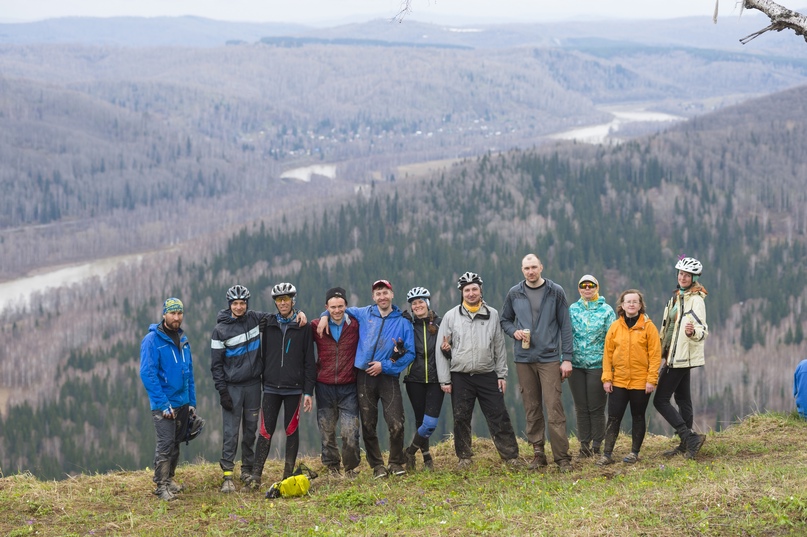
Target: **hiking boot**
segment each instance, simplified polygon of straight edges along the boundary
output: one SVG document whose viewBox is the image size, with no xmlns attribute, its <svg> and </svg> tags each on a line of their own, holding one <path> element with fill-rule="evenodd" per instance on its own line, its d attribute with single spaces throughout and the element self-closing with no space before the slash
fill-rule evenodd
<svg viewBox="0 0 807 537">
<path fill-rule="evenodd" d="M 220 492 L 225 494 L 235 492 L 236 488 L 233 482 L 232 478 L 224 478 Z"/>
<path fill-rule="evenodd" d="M 685 455 L 684 455 L 686 459 L 694 459 L 700 450 L 706 439 L 706 435 L 697 434 L 693 432 L 687 439 L 687 449 Z"/>
<path fill-rule="evenodd" d="M 345 471 L 344 476 L 348 479 L 352 479 L 350 480 L 357 478 L 359 474 L 359 470 L 355 469 L 350 469 Z"/>
<path fill-rule="evenodd" d="M 534 451 L 534 456 L 532 460 L 528 465 L 529 469 L 535 470 L 540 467 L 546 467 L 548 464 L 546 456 L 544 451 L 538 451 Z"/>
<path fill-rule="evenodd" d="M 667 458 L 672 458 L 678 455 L 682 455 L 686 453 L 686 446 L 684 441 L 682 440 L 677 446 L 671 449 L 665 451 L 661 454 Z"/>
<path fill-rule="evenodd" d="M 468 458 L 460 458 L 458 461 L 457 465 L 457 469 L 460 470 L 465 470 L 469 469 L 472 465 L 472 459 Z"/>
<path fill-rule="evenodd" d="M 386 468 L 382 465 L 381 465 L 374 467 L 373 474 L 373 478 L 376 479 L 380 479 L 387 478 L 388 476 L 388 472 Z"/>
<path fill-rule="evenodd" d="M 425 453 L 423 457 L 424 468 L 429 471 L 433 471 L 434 469 L 434 463 L 432 458 L 429 454 Z"/>
<path fill-rule="evenodd" d="M 605 466 L 610 465 L 614 463 L 614 461 L 611 456 L 612 455 L 606 454 L 604 454 L 594 463 L 598 466 Z"/>
<path fill-rule="evenodd" d="M 601 451 L 601 445 L 597 444 L 596 444 L 592 446 L 592 451 L 593 455 L 599 455 Z"/>
<path fill-rule="evenodd" d="M 568 473 L 572 471 L 573 469 L 572 465 L 569 461 L 564 459 L 565 460 L 561 460 L 558 464 L 558 468 L 559 472 L 564 473 Z"/>
<path fill-rule="evenodd" d="M 261 477 L 249 475 L 244 481 L 245 484 L 249 489 L 256 490 L 260 489 L 261 483 Z"/>
<path fill-rule="evenodd" d="M 409 451 L 405 451 L 404 455 L 406 460 L 406 472 L 415 472 L 416 468 L 416 462 L 415 453 L 410 453 Z"/>
<path fill-rule="evenodd" d="M 638 453 L 632 452 L 623 458 L 623 463 L 631 464 L 635 464 L 639 459 Z"/>
<path fill-rule="evenodd" d="M 176 499 L 176 496 L 166 487 L 159 487 L 155 492 L 159 499 L 163 501 L 172 501 Z"/>
<path fill-rule="evenodd" d="M 175 495 L 176 494 L 180 492 L 185 488 L 172 479 L 171 478 L 168 485 L 167 486 L 167 490 L 173 494 Z"/>
<path fill-rule="evenodd" d="M 520 470 L 526 467 L 525 462 L 518 457 L 513 458 L 505 460 L 504 462 L 506 466 L 513 470 Z"/>
<path fill-rule="evenodd" d="M 406 474 L 406 469 L 402 466 L 394 463 L 389 465 L 389 473 L 396 476 L 401 476 Z"/>
<path fill-rule="evenodd" d="M 579 451 L 578 458 L 579 458 L 583 459 L 592 457 L 594 455 L 594 451 L 587 445 L 582 443 Z"/>
<path fill-rule="evenodd" d="M 241 482 L 246 484 L 250 477 L 252 472 L 252 468 L 246 468 L 242 467 L 241 469 L 240 478 Z"/>
<path fill-rule="evenodd" d="M 329 466 L 327 469 L 329 477 L 334 478 L 341 478 L 343 477 L 339 466 Z"/>
</svg>

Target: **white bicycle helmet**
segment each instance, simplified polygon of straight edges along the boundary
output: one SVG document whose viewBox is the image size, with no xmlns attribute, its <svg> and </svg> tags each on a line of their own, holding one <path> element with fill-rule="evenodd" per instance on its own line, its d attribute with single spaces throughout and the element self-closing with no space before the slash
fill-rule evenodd
<svg viewBox="0 0 807 537">
<path fill-rule="evenodd" d="M 297 292 L 295 286 L 290 283 L 283 282 L 275 285 L 271 290 L 271 295 L 273 299 L 283 295 L 287 296 L 294 297 Z"/>
<path fill-rule="evenodd" d="M 695 275 L 700 275 L 702 272 L 702 266 L 701 262 L 694 258 L 687 257 L 680 259 L 676 264 L 674 269 L 679 270 Z"/>
<path fill-rule="evenodd" d="M 426 300 L 430 298 L 430 294 L 429 290 L 423 287 L 415 287 L 408 291 L 407 296 L 407 302 L 411 303 L 416 299 L 422 299 Z"/>
<path fill-rule="evenodd" d="M 483 282 L 479 275 L 473 272 L 466 272 L 460 276 L 457 283 L 457 289 L 463 289 L 466 285 L 473 284 L 477 284 L 481 286 Z"/>
<path fill-rule="evenodd" d="M 228 301 L 238 300 L 242 300 L 247 301 L 250 297 L 250 292 L 246 287 L 239 284 L 237 284 L 228 289 L 226 296 Z"/>
</svg>

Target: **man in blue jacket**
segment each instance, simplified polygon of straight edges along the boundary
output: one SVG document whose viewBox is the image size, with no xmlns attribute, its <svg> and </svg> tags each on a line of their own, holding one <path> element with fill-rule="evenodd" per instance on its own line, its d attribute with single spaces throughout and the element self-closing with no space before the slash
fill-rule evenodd
<svg viewBox="0 0 807 537">
<path fill-rule="evenodd" d="M 140 376 L 149 397 L 156 437 L 153 481 L 157 487 L 154 492 L 161 500 L 172 501 L 183 488 L 173 480 L 180 453 L 180 444 L 185 438 L 190 415 L 195 414 L 196 399 L 191 351 L 187 338 L 181 328 L 184 315 L 184 307 L 180 299 L 171 297 L 165 300 L 163 307 L 163 322 L 150 325 L 148 334 L 144 338 L 141 345 Z"/>
<path fill-rule="evenodd" d="M 533 459 L 530 463 L 530 468 L 535 469 L 548 465 L 544 449 L 545 437 L 544 404 L 547 409 L 550 441 L 554 460 L 561 472 L 571 471 L 571 458 L 568 453 L 569 443 L 566 434 L 566 420 L 561 398 L 562 394 L 562 383 L 572 372 L 573 338 L 567 298 L 561 286 L 542 277 L 543 264 L 535 254 L 529 254 L 522 259 L 522 272 L 525 279 L 510 289 L 505 300 L 501 317 L 501 325 L 505 333 L 514 339 L 514 357 L 526 416 L 527 438 L 533 447 Z"/>
<path fill-rule="evenodd" d="M 414 337 L 412 323 L 403 317 L 400 309 L 392 303 L 394 296 L 392 286 L 388 280 L 376 280 L 372 287 L 374 305 L 347 308 L 346 313 L 359 322 L 359 341 L 354 365 L 357 369 L 357 388 L 362 429 L 367 461 L 373 471 L 374 478 L 385 478 L 390 473 L 397 475 L 405 475 L 404 430 L 404 413 L 399 375 L 414 359 Z M 383 415 L 388 427 L 390 438 L 389 468 L 385 467 L 377 435 L 378 409 L 379 399 L 382 404 Z M 319 322 L 318 333 L 322 333 L 328 326 L 325 318 Z"/>
<path fill-rule="evenodd" d="M 807 359 L 800 361 L 794 373 L 794 387 L 793 392 L 796 404 L 797 410 L 801 417 L 807 419 Z"/>
</svg>

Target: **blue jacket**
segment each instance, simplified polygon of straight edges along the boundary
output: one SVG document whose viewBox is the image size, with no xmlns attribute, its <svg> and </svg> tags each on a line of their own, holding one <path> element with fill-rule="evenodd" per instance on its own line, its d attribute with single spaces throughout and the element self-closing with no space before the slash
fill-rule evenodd
<svg viewBox="0 0 807 537">
<path fill-rule="evenodd" d="M 501 315 L 501 326 L 505 333 L 512 338 L 516 330 L 531 329 L 529 349 L 522 349 L 521 341 L 516 340 L 514 346 L 514 361 L 518 363 L 528 363 L 573 360 L 573 338 L 568 304 L 565 292 L 561 286 L 545 278 L 546 291 L 537 320 L 532 318 L 532 310 L 529 299 L 523 289 L 526 284 L 524 280 L 511 288 L 506 296 Z"/>
<path fill-rule="evenodd" d="M 185 333 L 180 329 L 180 350 L 169 336 L 162 332 L 162 322 L 150 325 L 149 332 L 144 338 L 141 345 L 141 353 L 140 376 L 149 397 L 151 410 L 165 411 L 170 407 L 175 409 L 187 404 L 196 407 L 196 400 L 191 349 Z"/>
<path fill-rule="evenodd" d="M 370 361 L 381 361 L 383 374 L 396 376 L 408 366 L 414 359 L 414 337 L 412 323 L 403 317 L 401 310 L 393 304 L 392 310 L 386 317 L 382 318 L 376 305 L 362 307 L 350 307 L 345 311 L 359 321 L 359 344 L 356 352 L 355 367 L 365 371 Z M 392 361 L 394 344 L 393 339 L 403 338 L 406 353 L 396 360 Z"/>
<path fill-rule="evenodd" d="M 797 409 L 802 418 L 807 419 L 807 360 L 802 360 L 798 365 L 795 371 L 794 378 L 794 387 L 793 391 Z"/>
<path fill-rule="evenodd" d="M 615 313 L 611 306 L 606 303 L 604 297 L 599 297 L 595 300 L 590 302 L 582 298 L 570 306 L 569 310 L 572 326 L 574 345 L 574 356 L 572 360 L 573 367 L 583 369 L 595 369 L 602 368 L 602 363 L 605 337 L 610 326 L 616 319 Z"/>
</svg>

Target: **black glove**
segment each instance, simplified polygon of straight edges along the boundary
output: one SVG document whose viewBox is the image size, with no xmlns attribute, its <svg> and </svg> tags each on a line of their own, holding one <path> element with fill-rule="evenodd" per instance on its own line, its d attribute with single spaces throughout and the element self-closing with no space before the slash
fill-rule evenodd
<svg viewBox="0 0 807 537">
<path fill-rule="evenodd" d="M 391 360 L 393 363 L 406 354 L 406 349 L 404 346 L 404 342 L 402 338 L 398 338 L 394 349 L 391 358 Z"/>
<path fill-rule="evenodd" d="M 223 408 L 228 411 L 232 411 L 234 407 L 233 401 L 231 396 L 226 388 L 220 391 L 220 403 Z"/>
<path fill-rule="evenodd" d="M 267 324 L 268 316 L 262 316 L 259 321 L 259 330 L 260 332 L 264 332 L 267 326 Z"/>
</svg>

